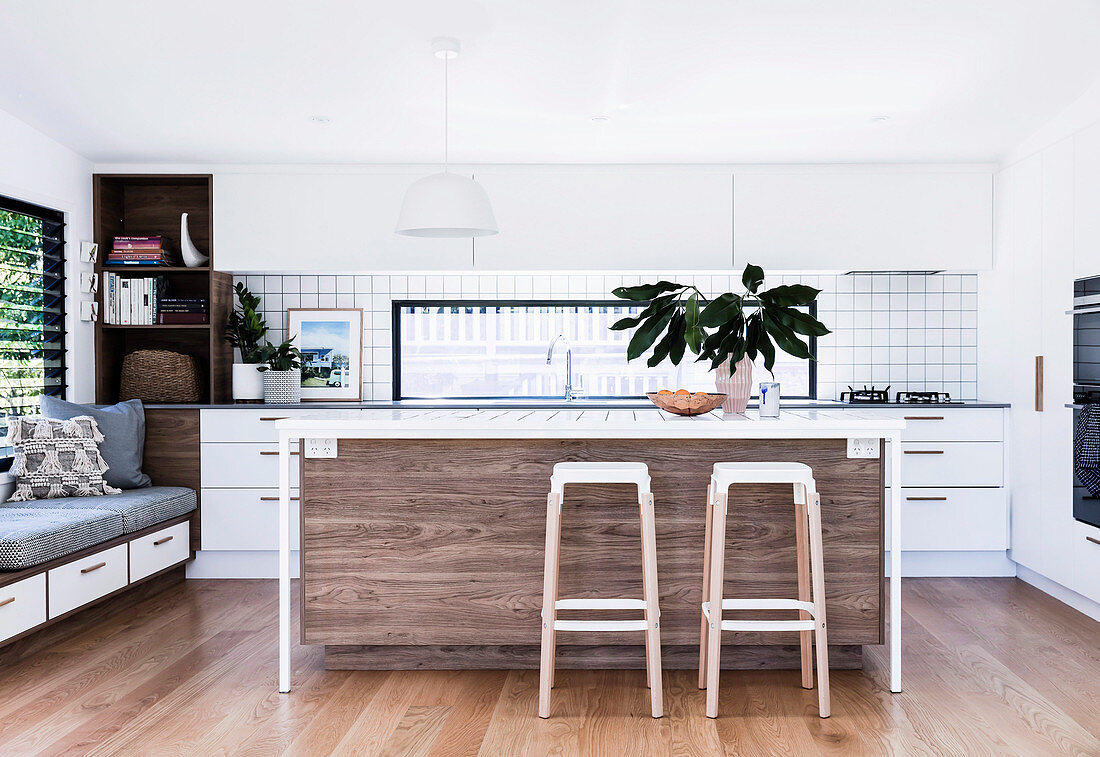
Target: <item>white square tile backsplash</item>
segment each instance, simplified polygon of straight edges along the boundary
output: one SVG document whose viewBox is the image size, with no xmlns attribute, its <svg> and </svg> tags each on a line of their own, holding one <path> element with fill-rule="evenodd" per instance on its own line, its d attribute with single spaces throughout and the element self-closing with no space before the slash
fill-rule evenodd
<svg viewBox="0 0 1100 757">
<path fill-rule="evenodd" d="M 818 318 L 834 332 L 818 341 L 818 398 L 837 399 L 848 386 L 889 385 L 893 391 L 946 391 L 958 399 L 974 399 L 977 395 L 977 274 L 855 274 L 810 276 L 770 276 L 767 285 L 802 283 L 823 289 L 818 301 Z M 426 298 L 481 299 L 514 298 L 556 299 L 609 298 L 613 288 L 659 277 L 694 283 L 709 296 L 740 289 L 740 275 L 658 272 L 626 275 L 573 275 L 566 273 L 355 275 L 322 275 L 305 273 L 281 275 L 235 275 L 235 281 L 242 281 L 261 299 L 273 342 L 285 338 L 286 307 L 361 307 L 364 311 L 364 400 L 391 399 L 391 303 L 393 299 Z"/>
</svg>

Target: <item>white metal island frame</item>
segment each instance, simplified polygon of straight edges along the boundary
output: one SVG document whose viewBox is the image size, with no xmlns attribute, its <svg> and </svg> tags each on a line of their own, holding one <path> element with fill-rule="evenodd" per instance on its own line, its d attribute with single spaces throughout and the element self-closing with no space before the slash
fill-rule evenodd
<svg viewBox="0 0 1100 757">
<path fill-rule="evenodd" d="M 449 410 L 417 409 L 376 409 L 332 410 L 277 420 L 279 472 L 279 692 L 290 692 L 290 562 L 291 540 L 290 519 L 291 443 L 302 439 L 302 456 L 307 455 L 304 440 L 313 439 L 610 439 L 846 439 L 883 440 L 888 443 L 879 453 L 886 455 L 889 475 L 894 484 L 889 490 L 890 529 L 885 547 L 889 552 L 889 616 L 890 692 L 901 692 L 901 488 L 901 435 L 906 422 L 898 418 L 876 417 L 853 410 L 787 410 L 777 419 L 761 419 L 755 410 L 742 415 L 724 416 L 719 412 L 692 417 L 675 416 L 655 409 L 536 409 L 481 409 Z"/>
</svg>

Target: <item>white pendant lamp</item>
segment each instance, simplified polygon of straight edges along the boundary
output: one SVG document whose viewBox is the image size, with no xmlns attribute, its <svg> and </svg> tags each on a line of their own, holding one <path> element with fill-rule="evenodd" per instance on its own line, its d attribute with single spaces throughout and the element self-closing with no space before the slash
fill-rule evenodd
<svg viewBox="0 0 1100 757">
<path fill-rule="evenodd" d="M 433 53 L 444 61 L 444 171 L 416 181 L 407 190 L 397 223 L 396 233 L 409 236 L 443 238 L 479 237 L 498 233 L 498 228 L 487 193 L 481 185 L 469 177 L 450 173 L 448 169 L 449 159 L 449 106 L 448 61 L 458 56 L 460 49 L 459 40 L 440 36 L 432 41 Z"/>
</svg>

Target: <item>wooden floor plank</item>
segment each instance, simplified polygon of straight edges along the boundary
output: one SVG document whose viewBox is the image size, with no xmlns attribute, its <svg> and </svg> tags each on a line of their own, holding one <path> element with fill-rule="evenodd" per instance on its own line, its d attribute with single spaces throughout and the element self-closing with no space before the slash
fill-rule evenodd
<svg viewBox="0 0 1100 757">
<path fill-rule="evenodd" d="M 904 581 L 904 693 L 886 691 L 886 648 L 867 647 L 864 671 L 832 671 L 832 718 L 818 718 L 816 691 L 801 689 L 797 670 L 724 671 L 718 719 L 707 719 L 694 671 L 665 671 L 665 719 L 652 719 L 642 670 L 560 670 L 553 694 L 551 719 L 537 718 L 538 671 L 328 671 L 321 648 L 294 646 L 292 693 L 275 693 L 275 583 L 268 581 L 190 581 L 136 606 L 130 613 L 107 616 L 46 651 L 0 670 L 0 755 L 224 754 L 229 755 L 427 755 L 431 757 L 523 755 L 759 755 L 786 754 L 861 755 L 1100 755 L 1100 625 L 1015 579 L 916 579 Z"/>
</svg>

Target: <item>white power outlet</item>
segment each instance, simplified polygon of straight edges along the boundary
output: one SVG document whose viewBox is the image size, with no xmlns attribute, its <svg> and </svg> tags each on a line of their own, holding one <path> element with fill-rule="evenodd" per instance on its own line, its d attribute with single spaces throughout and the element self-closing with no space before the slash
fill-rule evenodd
<svg viewBox="0 0 1100 757">
<path fill-rule="evenodd" d="M 333 438 L 310 438 L 305 440 L 305 457 L 310 458 L 337 458 L 337 439 Z"/>
<path fill-rule="evenodd" d="M 847 441 L 847 458 L 878 458 L 880 455 L 880 440 L 877 438 L 849 438 Z"/>
</svg>

